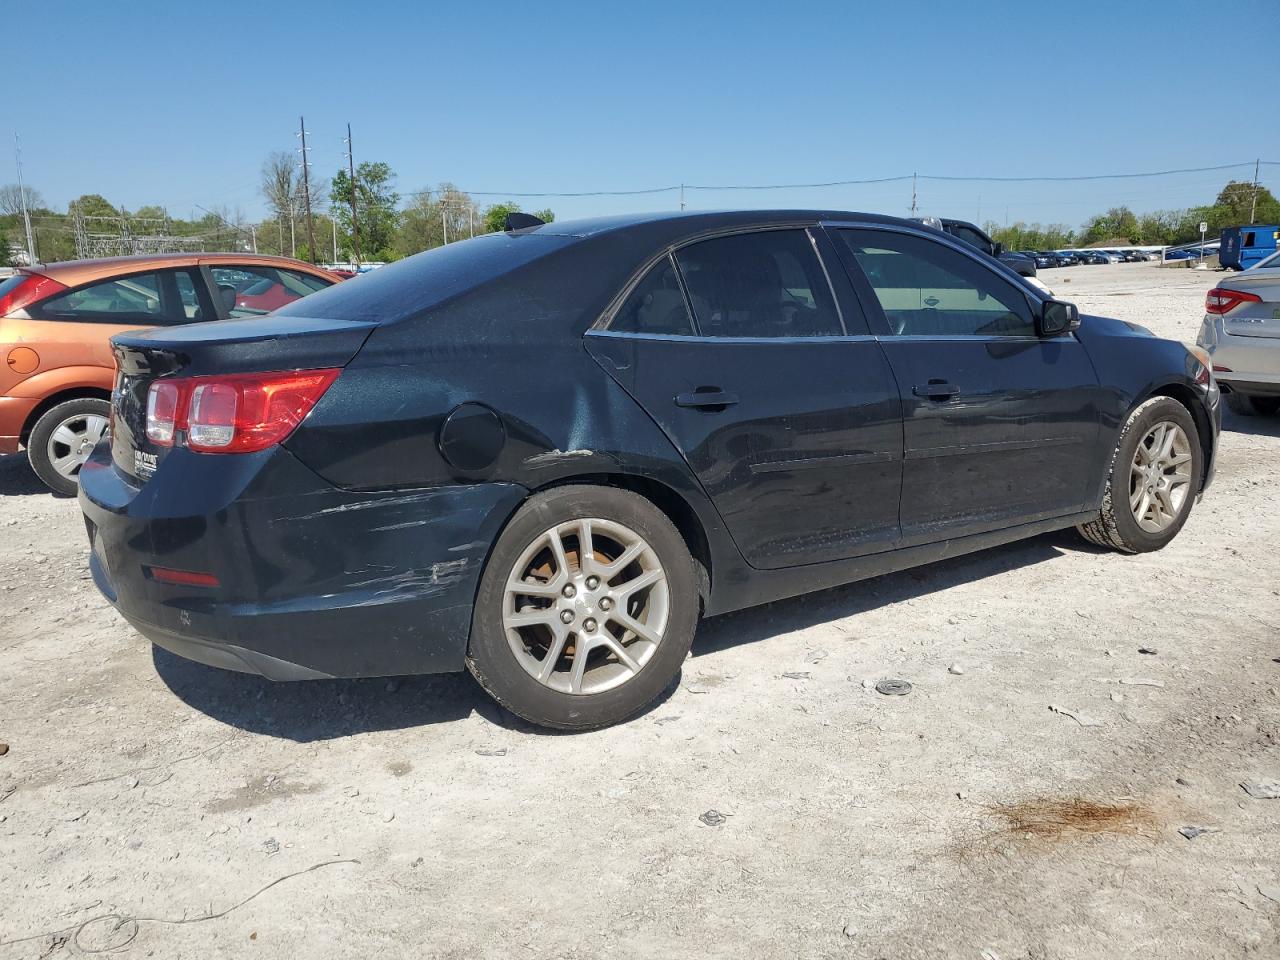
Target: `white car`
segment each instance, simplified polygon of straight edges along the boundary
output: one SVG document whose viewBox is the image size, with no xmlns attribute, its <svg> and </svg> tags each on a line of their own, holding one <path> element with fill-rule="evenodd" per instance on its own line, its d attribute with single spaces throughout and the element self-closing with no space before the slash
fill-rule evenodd
<svg viewBox="0 0 1280 960">
<path fill-rule="evenodd" d="M 1206 294 L 1206 314 L 1197 342 L 1210 354 L 1214 375 L 1231 410 L 1241 415 L 1274 415 L 1280 412 L 1280 253 L 1275 253 L 1249 269 L 1221 282 Z"/>
</svg>

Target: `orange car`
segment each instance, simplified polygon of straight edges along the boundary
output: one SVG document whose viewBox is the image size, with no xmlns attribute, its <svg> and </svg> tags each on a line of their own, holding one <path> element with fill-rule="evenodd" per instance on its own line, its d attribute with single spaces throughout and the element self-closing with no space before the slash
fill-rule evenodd
<svg viewBox="0 0 1280 960">
<path fill-rule="evenodd" d="M 124 330 L 258 315 L 336 283 L 341 278 L 312 265 L 285 258 L 237 254 L 188 254 L 139 256 L 66 262 L 21 269 L 0 284 L 0 352 L 6 361 L 0 368 L 0 454 L 17 452 L 24 445 L 34 471 L 56 494 L 75 495 L 80 467 L 107 426 L 115 369 L 108 338 Z"/>
</svg>

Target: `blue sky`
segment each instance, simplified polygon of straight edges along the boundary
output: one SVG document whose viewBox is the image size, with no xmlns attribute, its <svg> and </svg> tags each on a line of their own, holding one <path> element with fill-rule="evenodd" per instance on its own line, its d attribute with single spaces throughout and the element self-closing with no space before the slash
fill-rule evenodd
<svg viewBox="0 0 1280 960">
<path fill-rule="evenodd" d="M 259 169 L 269 151 L 294 148 L 298 114 L 306 114 L 314 169 L 328 176 L 342 163 L 345 123 L 353 124 L 357 158 L 390 162 L 402 194 L 449 180 L 465 190 L 514 192 L 624 190 L 679 184 L 795 183 L 920 174 L 1008 176 L 1108 174 L 1250 162 L 1247 168 L 1146 180 L 1019 184 L 921 182 L 920 212 L 965 218 L 1080 223 L 1091 213 L 1122 202 L 1142 211 L 1207 203 L 1229 176 L 1252 177 L 1252 159 L 1280 161 L 1280 108 L 1275 101 L 1275 51 L 1280 48 L 1279 2 L 1167 2 L 971 3 L 951 2 L 721 3 L 385 3 L 45 0 L 6 7 L 8 126 L 22 135 L 26 180 L 59 209 L 80 193 L 95 192 L 130 209 L 156 202 L 180 217 L 220 203 L 260 217 Z M 802 190 L 686 192 L 689 209 L 737 207 L 833 207 L 906 215 L 911 182 Z M 520 199 L 526 210 L 550 205 L 561 218 L 631 210 L 672 209 L 677 193 L 620 197 Z M 1280 188 L 1280 167 L 1263 167 L 1263 182 Z M 14 179 L 9 156 L 0 180 Z"/>
</svg>

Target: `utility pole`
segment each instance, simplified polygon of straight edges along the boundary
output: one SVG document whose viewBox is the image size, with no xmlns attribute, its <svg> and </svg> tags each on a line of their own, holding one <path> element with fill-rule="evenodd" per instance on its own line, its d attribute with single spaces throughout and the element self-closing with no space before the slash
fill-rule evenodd
<svg viewBox="0 0 1280 960">
<path fill-rule="evenodd" d="M 252 250 L 255 255 L 258 254 L 258 247 L 256 233 L 256 225 L 251 224 L 250 229 L 252 241 Z"/>
<path fill-rule="evenodd" d="M 337 238 L 336 215 L 333 215 L 333 211 L 331 209 L 331 219 L 333 242 L 333 263 L 337 263 L 338 252 L 337 249 Z"/>
<path fill-rule="evenodd" d="M 449 241 L 448 235 L 447 212 L 446 204 L 441 203 L 441 213 L 443 236 L 443 241 L 444 245 L 447 245 Z"/>
<path fill-rule="evenodd" d="M 1255 159 L 1255 176 L 1253 186 L 1253 193 L 1249 223 L 1252 225 L 1254 223 L 1256 215 L 1256 207 L 1259 185 L 1259 173 L 1260 159 Z"/>
<path fill-rule="evenodd" d="M 474 229 L 474 217 L 475 207 L 473 202 L 468 207 L 469 219 L 470 238 L 474 238 L 475 234 Z"/>
<path fill-rule="evenodd" d="M 20 200 L 24 224 L 28 256 L 28 266 L 34 266 L 36 262 L 36 254 L 25 190 L 23 182 L 20 141 L 17 133 L 15 133 L 15 154 Z"/>
<path fill-rule="evenodd" d="M 352 217 L 352 232 L 353 236 L 354 264 L 358 266 L 360 259 L 360 245 L 356 195 L 357 189 L 354 166 L 351 127 L 348 122 L 346 140 L 350 182 L 350 201 Z"/>
<path fill-rule="evenodd" d="M 296 259 L 296 212 L 293 199 L 291 196 L 289 214 L 291 251 L 290 256 Z"/>
<path fill-rule="evenodd" d="M 681 211 L 685 210 L 686 205 L 685 198 L 685 185 L 681 182 L 680 189 L 680 209 Z"/>
<path fill-rule="evenodd" d="M 302 166 L 304 193 L 304 198 L 307 226 L 310 260 L 314 265 L 317 255 L 309 185 L 309 163 L 307 155 L 306 135 L 304 118 L 300 116 L 300 127 Z"/>
<path fill-rule="evenodd" d="M 911 214 L 914 217 L 917 211 L 917 174 L 913 172 L 912 181 L 912 191 Z"/>
</svg>

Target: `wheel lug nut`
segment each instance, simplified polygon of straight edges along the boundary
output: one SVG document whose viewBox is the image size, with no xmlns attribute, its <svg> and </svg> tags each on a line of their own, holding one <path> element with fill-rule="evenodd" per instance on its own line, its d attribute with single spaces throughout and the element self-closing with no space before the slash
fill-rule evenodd
<svg viewBox="0 0 1280 960">
<path fill-rule="evenodd" d="M 576 590 L 573 584 L 566 584 L 562 591 L 562 595 L 567 598 L 571 598 L 575 596 Z"/>
<path fill-rule="evenodd" d="M 586 584 L 587 588 L 593 590 L 597 588 L 600 582 L 598 577 L 594 576 L 589 576 L 586 580 Z"/>
<path fill-rule="evenodd" d="M 595 631 L 597 627 L 597 621 L 593 618 L 588 618 L 583 622 L 583 627 L 587 632 L 591 632 Z"/>
<path fill-rule="evenodd" d="M 574 617 L 574 613 L 568 609 L 561 612 L 560 618 L 562 622 L 567 624 L 573 621 Z"/>
<path fill-rule="evenodd" d="M 613 605 L 613 601 L 608 597 L 600 598 L 599 605 L 600 609 L 607 611 L 611 609 Z"/>
</svg>

